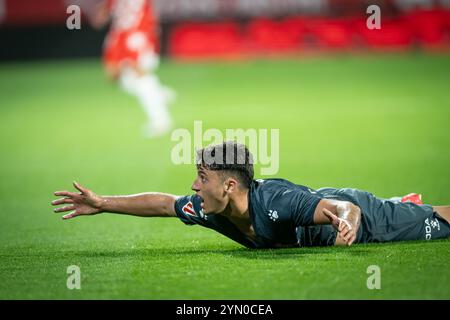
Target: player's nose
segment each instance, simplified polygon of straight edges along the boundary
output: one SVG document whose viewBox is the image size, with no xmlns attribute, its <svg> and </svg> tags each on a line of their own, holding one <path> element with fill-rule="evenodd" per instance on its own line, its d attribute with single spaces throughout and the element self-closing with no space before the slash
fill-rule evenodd
<svg viewBox="0 0 450 320">
<path fill-rule="evenodd" d="M 199 184 L 198 186 L 197 180 L 194 180 L 193 185 L 192 183 L 191 189 L 196 192 L 200 191 Z"/>
</svg>

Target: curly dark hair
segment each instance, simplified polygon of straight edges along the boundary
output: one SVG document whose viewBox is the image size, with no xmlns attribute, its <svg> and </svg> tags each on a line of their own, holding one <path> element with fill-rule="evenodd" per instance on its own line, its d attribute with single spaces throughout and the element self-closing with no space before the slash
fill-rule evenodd
<svg viewBox="0 0 450 320">
<path fill-rule="evenodd" d="M 197 151 L 197 159 L 196 163 L 197 169 L 201 168 L 205 168 L 209 170 L 220 171 L 228 175 L 234 176 L 240 183 L 245 188 L 249 189 L 254 176 L 253 161 L 253 157 L 251 153 L 245 145 L 232 141 L 226 141 L 222 143 L 208 146 Z"/>
</svg>

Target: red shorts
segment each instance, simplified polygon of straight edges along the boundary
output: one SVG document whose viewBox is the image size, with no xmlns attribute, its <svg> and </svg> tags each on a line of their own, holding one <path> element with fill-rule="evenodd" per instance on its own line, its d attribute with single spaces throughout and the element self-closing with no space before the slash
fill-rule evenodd
<svg viewBox="0 0 450 320">
<path fill-rule="evenodd" d="M 107 69 L 116 69 L 121 67 L 126 64 L 135 67 L 140 68 L 145 70 L 154 67 L 151 62 L 149 62 L 150 57 L 156 57 L 156 41 L 145 32 L 138 29 L 133 30 L 119 31 L 112 31 L 108 34 L 104 44 L 103 53 L 103 61 L 105 64 Z"/>
</svg>

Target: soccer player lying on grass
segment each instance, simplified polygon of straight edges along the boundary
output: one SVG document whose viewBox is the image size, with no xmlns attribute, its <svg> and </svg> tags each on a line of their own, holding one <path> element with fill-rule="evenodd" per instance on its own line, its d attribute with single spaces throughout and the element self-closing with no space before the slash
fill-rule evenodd
<svg viewBox="0 0 450 320">
<path fill-rule="evenodd" d="M 210 146 L 199 151 L 197 162 L 197 176 L 191 188 L 196 194 L 189 196 L 178 196 L 160 193 L 147 193 L 125 196 L 100 196 L 75 182 L 74 186 L 81 192 L 77 193 L 65 191 L 54 192 L 56 196 L 63 196 L 64 198 L 53 201 L 53 205 L 68 204 L 68 206 L 57 208 L 55 212 L 73 211 L 62 217 L 68 219 L 83 215 L 93 215 L 105 212 L 117 213 L 149 217 L 177 217 L 187 225 L 197 224 L 214 230 L 249 248 L 272 248 L 306 246 L 345 245 L 360 243 L 446 238 L 450 236 L 450 206 L 432 206 L 377 198 L 371 193 L 355 189 L 346 188 L 342 189 L 326 188 L 315 190 L 280 179 L 253 180 L 253 172 L 252 155 L 245 146 L 234 142 L 227 142 Z"/>
</svg>

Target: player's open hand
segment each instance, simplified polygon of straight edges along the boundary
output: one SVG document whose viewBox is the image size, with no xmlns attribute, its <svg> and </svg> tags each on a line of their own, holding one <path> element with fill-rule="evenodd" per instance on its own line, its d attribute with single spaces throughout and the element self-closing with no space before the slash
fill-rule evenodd
<svg viewBox="0 0 450 320">
<path fill-rule="evenodd" d="M 348 221 L 344 219 L 340 218 L 327 209 L 323 207 L 323 212 L 325 216 L 327 216 L 330 221 L 332 225 L 338 232 L 338 236 L 343 242 L 349 246 L 354 242 L 356 238 L 357 226 L 352 226 L 352 224 Z"/>
<path fill-rule="evenodd" d="M 54 209 L 54 212 L 63 212 L 72 211 L 61 218 L 66 219 L 70 219 L 80 215 L 92 215 L 97 214 L 102 212 L 101 208 L 102 198 L 90 190 L 80 185 L 76 182 L 72 182 L 75 188 L 81 192 L 77 193 L 66 191 L 58 191 L 53 194 L 59 196 L 63 196 L 64 198 L 59 199 L 52 201 L 52 205 L 70 204 L 67 206 L 65 206 Z"/>
</svg>

